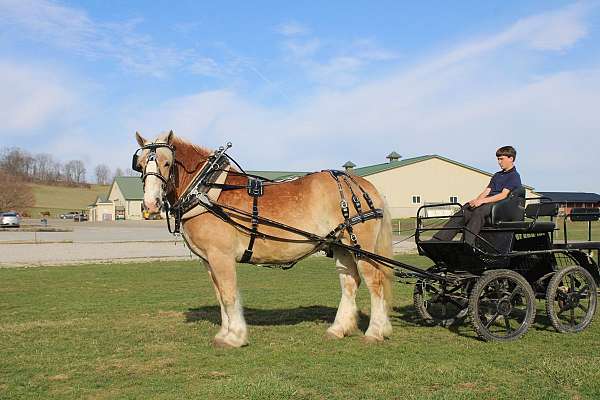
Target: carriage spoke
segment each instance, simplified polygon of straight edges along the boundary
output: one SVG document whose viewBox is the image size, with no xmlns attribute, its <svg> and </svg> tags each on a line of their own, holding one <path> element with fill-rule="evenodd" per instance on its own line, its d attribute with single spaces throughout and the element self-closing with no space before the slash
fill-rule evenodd
<svg viewBox="0 0 600 400">
<path fill-rule="evenodd" d="M 507 316 L 504 316 L 505 325 L 507 333 L 510 334 L 512 331 L 512 327 L 511 327 L 509 319 L 508 320 Z"/>
<path fill-rule="evenodd" d="M 498 311 L 488 322 L 484 325 L 486 329 L 490 329 L 488 328 L 495 322 L 497 318 L 500 314 Z"/>
<path fill-rule="evenodd" d="M 571 308 L 570 313 L 570 322 L 571 326 L 575 326 L 575 309 L 573 308 Z"/>
<path fill-rule="evenodd" d="M 583 304 L 580 303 L 576 306 L 585 312 L 586 313 L 588 312 L 588 308 L 583 305 Z"/>
<path fill-rule="evenodd" d="M 579 296 L 581 296 L 582 295 L 584 291 L 589 290 L 589 285 L 585 285 L 585 286 L 580 289 L 581 290 L 576 291 L 577 296 L 578 295 L 578 298 L 582 298 L 580 297 Z"/>
<path fill-rule="evenodd" d="M 510 295 L 509 300 L 511 303 L 511 305 L 514 298 L 517 294 L 522 294 L 522 289 L 520 287 L 516 287 Z"/>
</svg>

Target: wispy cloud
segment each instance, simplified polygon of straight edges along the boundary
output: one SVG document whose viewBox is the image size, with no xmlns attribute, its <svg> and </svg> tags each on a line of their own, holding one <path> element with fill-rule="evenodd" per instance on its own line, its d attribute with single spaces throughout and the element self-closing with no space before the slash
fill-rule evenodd
<svg viewBox="0 0 600 400">
<path fill-rule="evenodd" d="M 143 20 L 137 19 L 121 22 L 99 22 L 94 20 L 83 10 L 66 6 L 47 0 L 1 0 L 0 5 L 0 25 L 6 30 L 10 30 L 15 36 L 42 43 L 93 59 L 111 59 L 119 63 L 123 68 L 144 74 L 160 77 L 165 75 L 170 70 L 184 65 L 188 60 L 198 58 L 192 50 L 157 45 L 151 37 L 138 33 L 136 28 Z"/>
<path fill-rule="evenodd" d="M 306 26 L 299 23 L 295 21 L 288 21 L 277 26 L 275 30 L 280 34 L 287 37 L 296 36 L 307 35 L 310 31 Z"/>
<path fill-rule="evenodd" d="M 76 90 L 70 86 L 66 78 L 52 72 L 47 68 L 36 68 L 29 66 L 25 66 L 20 63 L 10 62 L 0 60 L 0 118 L 2 125 L 0 135 L 16 136 L 26 134 L 33 134 L 38 129 L 55 123 L 57 119 L 64 119 L 67 110 L 80 109 L 77 105 L 80 100 Z"/>
</svg>

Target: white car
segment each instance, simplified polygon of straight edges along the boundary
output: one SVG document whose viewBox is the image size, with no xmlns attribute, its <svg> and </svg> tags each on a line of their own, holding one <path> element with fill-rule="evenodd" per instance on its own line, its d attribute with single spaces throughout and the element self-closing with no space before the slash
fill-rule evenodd
<svg viewBox="0 0 600 400">
<path fill-rule="evenodd" d="M 20 225 L 20 215 L 15 212 L 4 212 L 0 214 L 0 226 L 5 227 L 19 227 Z"/>
</svg>

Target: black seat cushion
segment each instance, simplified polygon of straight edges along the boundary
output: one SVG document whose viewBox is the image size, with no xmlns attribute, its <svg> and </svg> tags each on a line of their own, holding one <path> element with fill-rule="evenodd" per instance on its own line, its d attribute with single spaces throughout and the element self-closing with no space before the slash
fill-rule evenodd
<svg viewBox="0 0 600 400">
<path fill-rule="evenodd" d="M 555 223 L 550 221 L 509 221 L 507 222 L 499 222 L 490 228 L 484 228 L 491 230 L 509 230 L 517 232 L 526 233 L 545 233 L 554 231 L 556 227 Z"/>
</svg>

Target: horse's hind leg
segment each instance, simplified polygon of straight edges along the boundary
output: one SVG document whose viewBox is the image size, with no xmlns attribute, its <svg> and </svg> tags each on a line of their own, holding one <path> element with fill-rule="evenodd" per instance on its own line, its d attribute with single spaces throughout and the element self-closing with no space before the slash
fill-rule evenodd
<svg viewBox="0 0 600 400">
<path fill-rule="evenodd" d="M 336 268 L 338 272 L 340 281 L 342 295 L 333 325 L 327 331 L 327 336 L 331 338 L 342 338 L 352 333 L 357 327 L 357 308 L 355 300 L 357 291 L 360 284 L 360 279 L 355 261 L 352 255 L 347 251 L 339 249 L 334 249 L 334 256 L 336 263 Z"/>
<path fill-rule="evenodd" d="M 247 344 L 247 327 L 243 316 L 239 293 L 237 287 L 237 281 L 235 265 L 235 261 L 231 256 L 220 255 L 209 255 L 208 260 L 209 273 L 212 279 L 221 308 L 222 324 L 221 328 L 214 339 L 215 346 L 224 347 L 240 347 Z"/>
<path fill-rule="evenodd" d="M 376 262 L 362 258 L 358 262 L 358 267 L 369 290 L 371 298 L 371 311 L 369 327 L 365 333 L 365 340 L 371 342 L 380 342 L 386 337 L 390 336 L 392 332 L 392 327 L 388 315 L 391 299 L 391 276 L 378 268 Z"/>
</svg>

